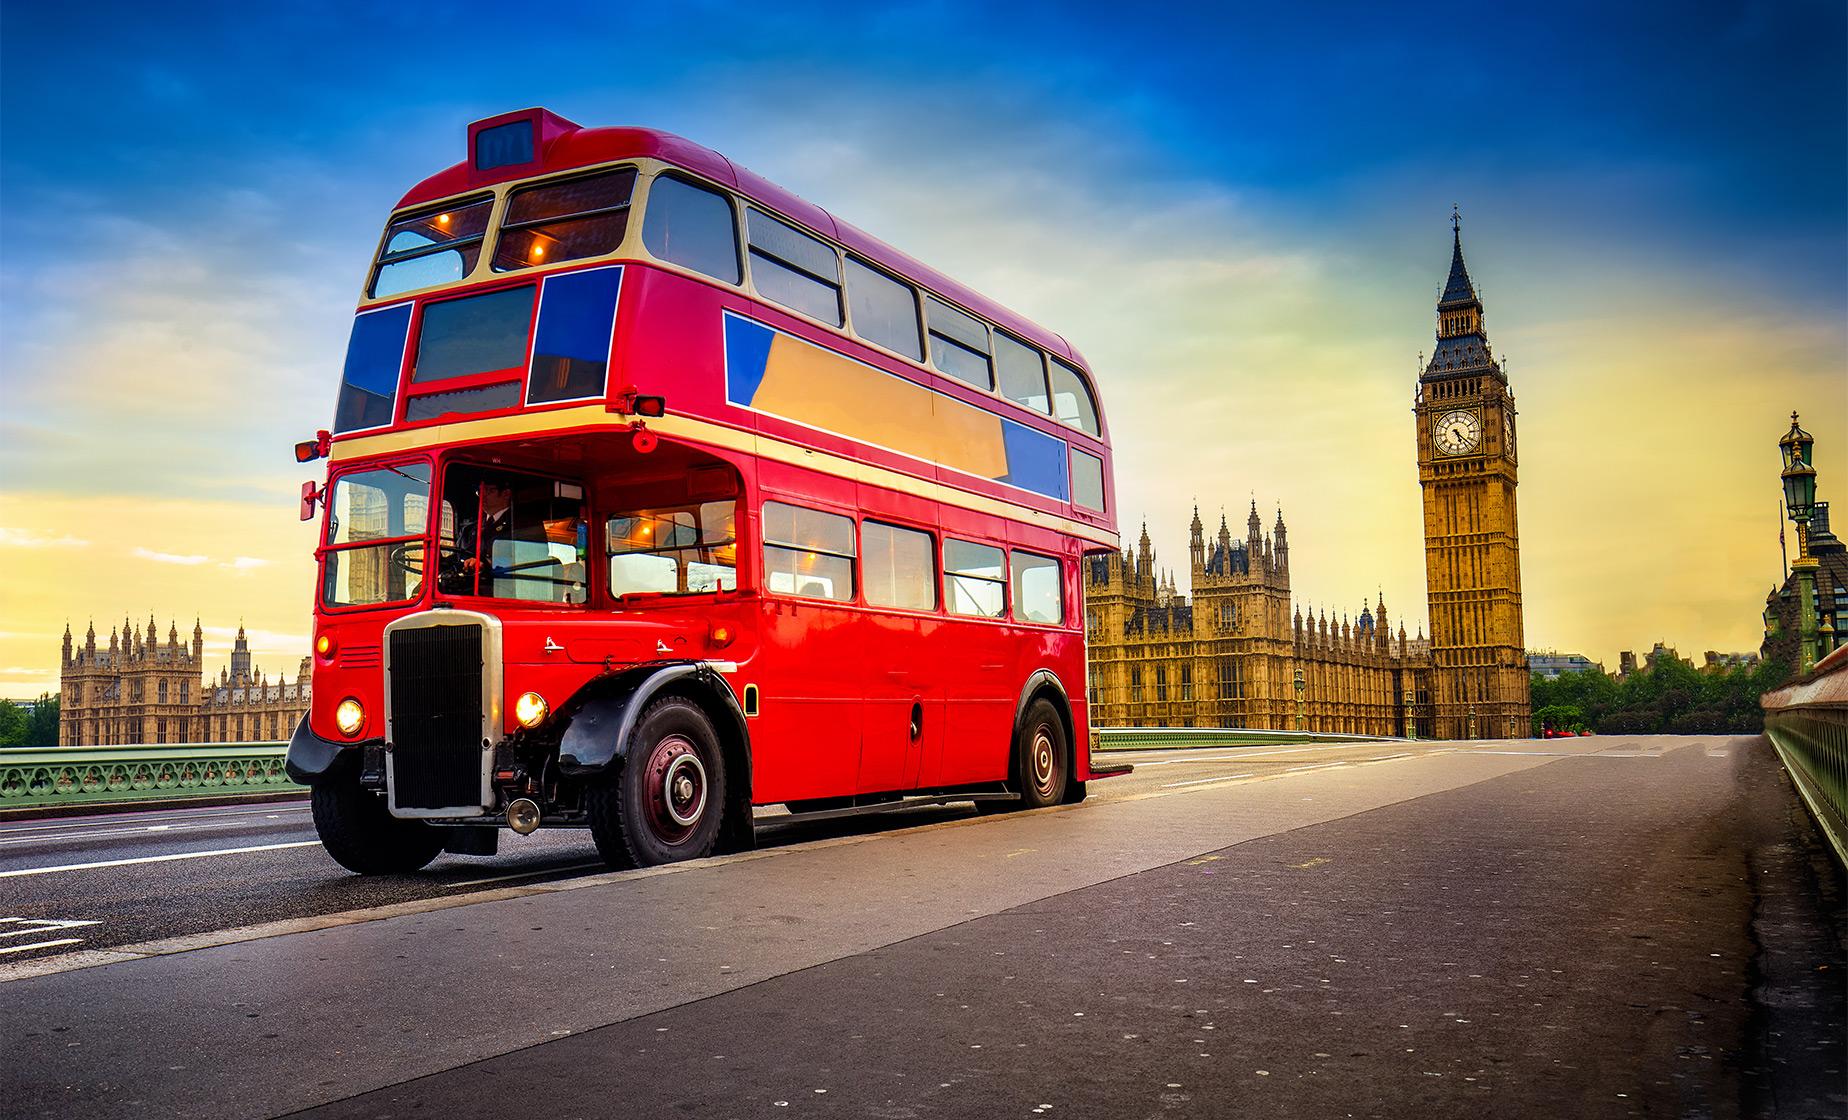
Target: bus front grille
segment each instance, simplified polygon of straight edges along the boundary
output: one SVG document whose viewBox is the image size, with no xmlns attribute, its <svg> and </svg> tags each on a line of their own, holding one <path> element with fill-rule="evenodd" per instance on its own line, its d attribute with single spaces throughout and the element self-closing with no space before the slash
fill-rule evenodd
<svg viewBox="0 0 1848 1120">
<path fill-rule="evenodd" d="M 483 627 L 473 624 L 432 626 L 395 630 L 389 634 L 390 754 L 391 799 L 395 807 L 407 809 L 477 808 L 482 802 L 483 767 Z"/>
</svg>

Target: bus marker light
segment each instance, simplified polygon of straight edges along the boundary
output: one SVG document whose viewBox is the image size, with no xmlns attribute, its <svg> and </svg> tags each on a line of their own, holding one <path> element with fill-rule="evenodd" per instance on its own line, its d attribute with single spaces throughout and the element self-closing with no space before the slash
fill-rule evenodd
<svg viewBox="0 0 1848 1120">
<path fill-rule="evenodd" d="M 633 398 L 633 410 L 635 414 L 646 417 L 661 417 L 665 415 L 665 398 L 657 395 L 638 395 Z"/>
<path fill-rule="evenodd" d="M 632 445 L 639 454 L 647 454 L 653 452 L 658 445 L 658 438 L 651 432 L 645 429 L 636 429 L 632 438 Z"/>
<path fill-rule="evenodd" d="M 350 738 L 358 736 L 364 724 L 365 716 L 363 707 L 358 700 L 350 697 L 341 701 L 335 711 L 335 723 L 342 734 Z"/>
<path fill-rule="evenodd" d="M 733 639 L 732 633 L 728 626 L 720 625 L 713 628 L 710 635 L 710 644 L 715 648 L 722 648 L 730 644 Z"/>
<path fill-rule="evenodd" d="M 545 720 L 549 713 L 549 706 L 546 700 L 536 692 L 529 691 L 519 696 L 514 704 L 514 712 L 517 722 L 523 727 L 530 729 L 535 728 Z"/>
</svg>

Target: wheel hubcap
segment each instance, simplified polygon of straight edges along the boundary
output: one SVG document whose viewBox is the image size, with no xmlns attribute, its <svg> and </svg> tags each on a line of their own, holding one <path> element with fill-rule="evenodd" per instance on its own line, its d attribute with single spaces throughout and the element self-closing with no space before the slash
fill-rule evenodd
<svg viewBox="0 0 1848 1120">
<path fill-rule="evenodd" d="M 683 842 L 703 819 L 709 785 L 706 771 L 692 743 L 680 736 L 669 736 L 660 741 L 650 753 L 642 777 L 646 800 L 645 808 L 651 829 L 665 842 L 671 844 Z"/>
<path fill-rule="evenodd" d="M 1056 764 L 1055 748 L 1048 730 L 1043 726 L 1035 730 L 1031 753 L 1033 780 L 1037 793 L 1042 797 L 1050 797 L 1053 792 Z"/>
</svg>

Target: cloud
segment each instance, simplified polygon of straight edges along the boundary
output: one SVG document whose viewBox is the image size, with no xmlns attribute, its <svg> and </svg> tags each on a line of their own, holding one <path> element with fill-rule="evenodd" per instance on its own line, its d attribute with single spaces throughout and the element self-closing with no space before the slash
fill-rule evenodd
<svg viewBox="0 0 1848 1120">
<path fill-rule="evenodd" d="M 209 557 L 201 555 L 188 555 L 167 553 L 150 550 L 143 547 L 135 547 L 131 554 L 135 557 L 160 563 L 187 566 L 192 566 L 208 563 Z"/>
<path fill-rule="evenodd" d="M 268 565 L 270 561 L 263 558 L 244 556 L 239 556 L 228 562 L 221 562 L 219 566 L 239 571 L 246 571 Z"/>
<path fill-rule="evenodd" d="M 32 530 L 0 527 L 0 547 L 37 548 L 84 548 L 89 546 L 91 541 L 67 535 L 52 535 Z"/>
</svg>

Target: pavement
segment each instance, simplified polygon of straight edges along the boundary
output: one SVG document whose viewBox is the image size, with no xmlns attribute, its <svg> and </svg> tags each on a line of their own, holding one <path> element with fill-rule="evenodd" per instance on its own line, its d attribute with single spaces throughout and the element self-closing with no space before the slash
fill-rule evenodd
<svg viewBox="0 0 1848 1120">
<path fill-rule="evenodd" d="M 364 882 L 290 870 L 306 847 L 0 878 L 7 914 L 24 884 L 69 882 L 71 897 L 130 868 L 146 879 L 211 867 L 245 884 L 281 872 L 250 917 L 284 913 L 259 929 L 187 931 L 165 944 L 108 940 L 32 952 L 0 984 L 1 1099 L 9 1116 L 164 1116 L 637 1116 L 1840 1116 L 1844 1113 L 1842 885 L 1762 739 L 1674 738 L 1398 745 L 1146 758 L 1133 777 L 1096 784 L 1086 805 L 987 818 L 948 813 L 829 825 L 765 821 L 763 851 L 636 873 L 562 872 L 456 890 L 437 875 L 350 889 L 408 892 L 408 897 L 332 913 L 283 903 L 321 883 Z M 205 917 L 168 904 L 170 930 Z M 288 835 L 279 822 L 231 839 Z"/>
</svg>

